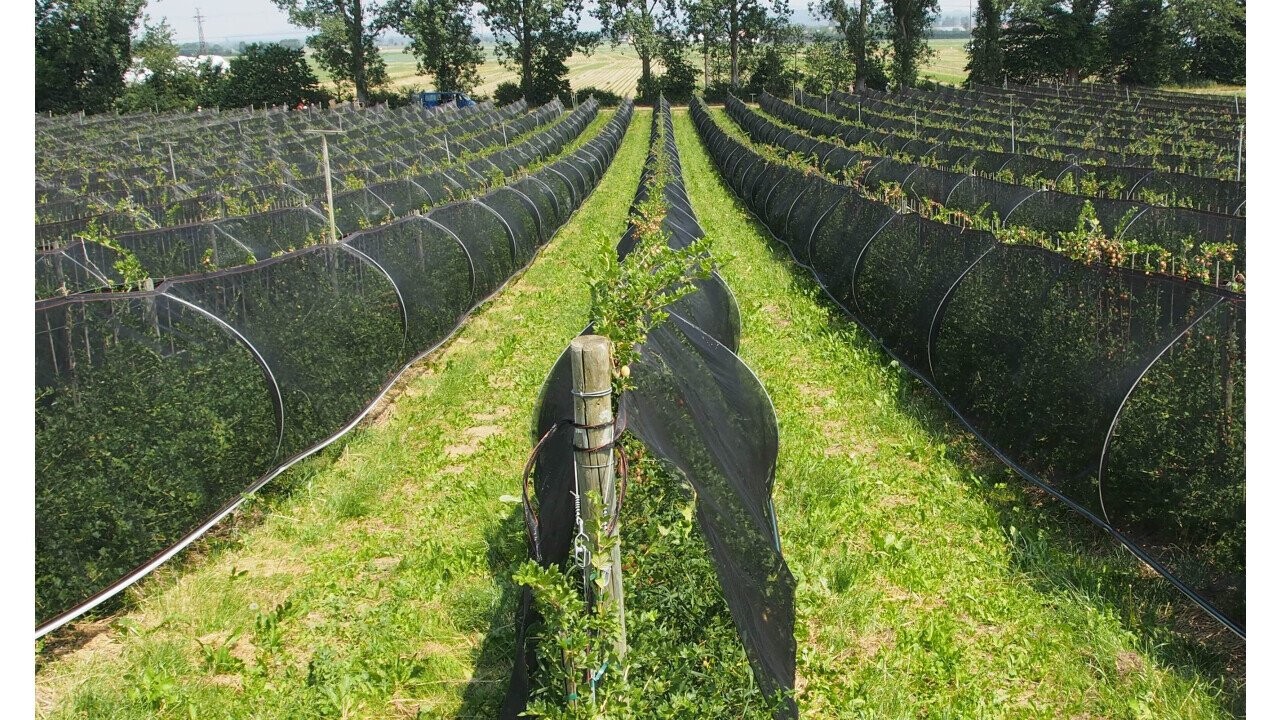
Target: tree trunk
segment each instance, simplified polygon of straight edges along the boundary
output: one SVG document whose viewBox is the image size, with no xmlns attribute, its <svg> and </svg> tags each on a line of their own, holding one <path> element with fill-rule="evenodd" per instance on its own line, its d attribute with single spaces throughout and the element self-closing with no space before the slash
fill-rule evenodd
<svg viewBox="0 0 1280 720">
<path fill-rule="evenodd" d="M 858 19 L 856 27 L 853 51 L 854 52 L 855 66 L 856 92 L 863 94 L 866 90 L 866 80 L 869 73 L 867 53 L 867 32 L 870 9 L 870 0 L 859 0 Z"/>
<path fill-rule="evenodd" d="M 533 40 L 529 17 L 528 1 L 521 3 L 521 34 L 520 38 L 521 66 L 521 89 L 526 100 L 529 100 L 533 87 Z"/>
<path fill-rule="evenodd" d="M 647 47 L 638 48 L 638 53 L 641 63 L 641 84 L 647 88 L 651 77 L 651 62 L 652 60 L 650 52 Z"/>
<path fill-rule="evenodd" d="M 730 19 L 730 30 L 731 88 L 738 89 L 740 84 L 739 71 L 739 34 L 740 6 L 738 0 L 731 0 Z"/>
<path fill-rule="evenodd" d="M 355 0 L 351 7 L 351 15 L 347 18 L 348 36 L 352 46 L 352 76 L 355 87 L 356 99 L 361 106 L 366 105 L 368 100 L 368 90 L 363 43 L 363 9 L 361 0 Z"/>
</svg>

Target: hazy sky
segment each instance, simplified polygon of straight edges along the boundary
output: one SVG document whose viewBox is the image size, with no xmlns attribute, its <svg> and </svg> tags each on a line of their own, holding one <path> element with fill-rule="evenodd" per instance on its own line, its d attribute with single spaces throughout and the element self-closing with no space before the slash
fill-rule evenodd
<svg viewBox="0 0 1280 720">
<path fill-rule="evenodd" d="M 287 17 L 268 0 L 149 0 L 145 12 L 155 20 L 165 17 L 174 29 L 177 42 L 198 41 L 197 25 L 194 17 L 198 7 L 204 18 L 205 39 L 210 43 L 236 43 L 263 37 L 278 38 L 292 37 L 301 39 L 310 33 L 288 23 Z M 799 22 L 811 22 L 807 0 L 789 0 L 793 13 L 793 20 Z M 969 0 L 941 0 L 942 14 L 967 13 L 970 6 Z M 584 29 L 597 29 L 599 24 L 589 18 L 584 18 Z"/>
</svg>

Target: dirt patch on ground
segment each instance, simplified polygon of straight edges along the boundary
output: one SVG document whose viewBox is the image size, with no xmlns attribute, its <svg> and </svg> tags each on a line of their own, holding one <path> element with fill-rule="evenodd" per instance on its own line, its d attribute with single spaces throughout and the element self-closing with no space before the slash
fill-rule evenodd
<svg viewBox="0 0 1280 720">
<path fill-rule="evenodd" d="M 771 304 L 765 304 L 760 307 L 760 311 L 768 316 L 776 326 L 785 328 L 791 326 L 791 319 L 785 315 L 782 310 L 775 305 Z"/>
<path fill-rule="evenodd" d="M 858 655 L 860 659 L 869 661 L 884 650 L 893 649 L 896 644 L 896 633 L 890 628 L 884 628 L 877 631 L 859 635 L 857 639 Z"/>
<path fill-rule="evenodd" d="M 469 428 L 462 433 L 461 442 L 445 447 L 444 451 L 447 457 L 464 457 L 469 456 L 477 452 L 484 440 L 500 434 L 503 429 L 496 425 L 482 425 Z"/>
<path fill-rule="evenodd" d="M 1144 668 L 1145 664 L 1141 656 L 1134 652 L 1130 651 L 1119 651 L 1115 657 L 1115 665 L 1118 675 L 1123 678 L 1135 672 L 1139 672 Z"/>
<path fill-rule="evenodd" d="M 415 381 L 420 378 L 434 375 L 436 370 L 428 359 L 424 359 L 408 368 L 391 388 L 375 405 L 367 417 L 367 425 L 377 428 L 385 427 L 394 415 L 394 411 L 398 400 L 403 397 L 413 397 L 419 395 L 421 390 L 416 387 Z"/>
</svg>

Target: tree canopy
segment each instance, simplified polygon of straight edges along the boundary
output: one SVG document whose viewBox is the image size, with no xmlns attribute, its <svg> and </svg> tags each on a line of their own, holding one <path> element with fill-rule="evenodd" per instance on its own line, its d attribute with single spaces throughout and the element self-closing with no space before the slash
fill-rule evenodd
<svg viewBox="0 0 1280 720">
<path fill-rule="evenodd" d="M 92 113 L 107 111 L 124 91 L 124 75 L 132 61 L 132 33 L 139 21 L 145 0 L 35 0 L 35 55 L 36 111 L 62 113 L 81 111 Z"/>
</svg>

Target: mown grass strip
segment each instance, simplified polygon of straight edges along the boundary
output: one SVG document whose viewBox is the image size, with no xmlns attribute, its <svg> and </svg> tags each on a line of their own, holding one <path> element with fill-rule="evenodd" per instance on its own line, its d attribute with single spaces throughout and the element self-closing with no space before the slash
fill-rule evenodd
<svg viewBox="0 0 1280 720">
<path fill-rule="evenodd" d="M 133 611 L 79 630 L 101 630 L 84 646 L 62 654 L 46 648 L 37 676 L 38 716 L 59 718 L 210 717 L 493 717 L 511 669 L 515 591 L 509 575 L 526 553 L 519 513 L 503 496 L 518 496 L 520 471 L 528 452 L 531 412 L 547 369 L 586 321 L 590 300 L 580 267 L 610 253 L 623 230 L 648 144 L 648 111 L 638 111 L 622 147 L 599 187 L 528 271 L 473 317 L 450 346 L 422 363 L 386 411 L 321 456 L 308 461 L 281 478 L 273 497 L 257 499 L 219 539 L 203 543 L 184 564 L 168 567 L 131 592 Z M 73 644 L 74 630 L 50 641 Z"/>
<path fill-rule="evenodd" d="M 740 354 L 766 385 L 778 414 L 781 441 L 776 498 L 783 549 L 797 581 L 798 700 L 803 718 L 1212 718 L 1243 714 L 1243 648 L 1096 530 L 1021 483 L 962 432 L 925 388 L 910 378 L 819 292 L 818 286 L 755 221 L 720 178 L 686 112 L 674 119 L 687 189 L 742 309 L 743 327 Z"/>
</svg>

